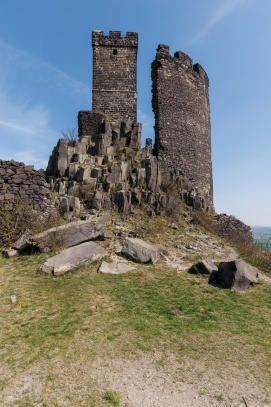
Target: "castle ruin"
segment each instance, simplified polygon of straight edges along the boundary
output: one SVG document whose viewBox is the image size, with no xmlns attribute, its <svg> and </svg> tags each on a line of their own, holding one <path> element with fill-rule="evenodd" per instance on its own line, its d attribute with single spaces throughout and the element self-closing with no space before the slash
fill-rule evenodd
<svg viewBox="0 0 271 407">
<path fill-rule="evenodd" d="M 67 219 L 79 212 L 80 200 L 87 203 L 88 208 L 99 210 L 103 208 L 110 209 L 115 205 L 122 210 L 129 211 L 133 205 L 147 205 L 150 211 L 161 214 L 166 212 L 176 198 L 167 193 L 165 187 L 167 183 L 174 184 L 180 199 L 195 209 L 212 211 L 213 207 L 209 100 L 208 95 L 208 77 L 199 64 L 192 66 L 192 59 L 181 52 L 175 53 L 174 57 L 169 56 L 169 46 L 159 45 L 156 58 L 152 65 L 153 97 L 153 109 L 155 116 L 155 141 L 153 150 L 151 139 L 147 139 L 145 148 L 141 148 L 141 124 L 136 122 L 137 116 L 137 59 L 138 33 L 127 32 L 125 37 L 118 31 L 110 31 L 108 36 L 101 31 L 94 30 L 92 34 L 93 60 L 93 76 L 92 111 L 86 110 L 78 112 L 78 141 L 70 143 L 66 140 L 59 140 L 50 157 L 46 173 L 52 189 L 59 198 L 59 204 Z M 76 206 L 74 198 L 78 199 Z"/>
<path fill-rule="evenodd" d="M 212 207 L 213 201 L 212 168 L 211 153 L 211 138 L 210 115 L 209 96 L 208 92 L 209 82 L 207 74 L 199 64 L 192 65 L 192 59 L 187 55 L 179 51 L 171 57 L 168 45 L 158 45 L 156 57 L 152 64 L 152 105 L 155 116 L 155 136 L 154 153 L 158 158 L 164 175 L 172 173 L 185 175 L 193 186 L 198 189 L 207 206 Z"/>
</svg>

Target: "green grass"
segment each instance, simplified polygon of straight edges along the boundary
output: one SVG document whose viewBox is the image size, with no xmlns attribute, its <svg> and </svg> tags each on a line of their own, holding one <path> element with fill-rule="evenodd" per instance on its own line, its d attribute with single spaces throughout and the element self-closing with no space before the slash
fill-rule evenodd
<svg viewBox="0 0 271 407">
<path fill-rule="evenodd" d="M 121 398 L 119 394 L 117 392 L 110 390 L 105 393 L 104 398 L 106 400 L 112 405 L 115 407 L 116 407 L 120 406 L 120 402 Z"/>
<path fill-rule="evenodd" d="M 231 360 L 248 369 L 255 369 L 251 362 L 257 358 L 257 374 L 265 381 L 271 374 L 269 362 L 271 357 L 270 339 L 271 335 L 271 286 L 263 283 L 256 284 L 243 293 L 239 293 L 217 289 L 207 284 L 206 280 L 198 276 L 185 273 L 181 275 L 164 264 L 139 266 L 132 272 L 120 275 L 105 275 L 97 273 L 98 263 L 83 267 L 75 271 L 59 277 L 37 273 L 36 270 L 47 256 L 41 255 L 25 256 L 8 260 L 0 257 L 1 280 L 0 293 L 1 348 L 3 362 L 9 368 L 11 375 L 15 375 L 42 361 L 50 361 L 60 358 L 71 363 L 80 360 L 82 364 L 97 357 L 124 356 L 143 351 L 173 352 L 178 358 L 188 354 L 191 358 L 209 357 L 210 363 L 222 363 Z M 106 405 L 102 393 L 89 398 L 89 406 Z M 54 375 L 48 375 L 48 384 L 53 387 L 55 379 Z M 18 301 L 12 305 L 10 297 L 14 293 Z M 4 376 L 1 381 L 4 388 L 5 382 Z"/>
</svg>

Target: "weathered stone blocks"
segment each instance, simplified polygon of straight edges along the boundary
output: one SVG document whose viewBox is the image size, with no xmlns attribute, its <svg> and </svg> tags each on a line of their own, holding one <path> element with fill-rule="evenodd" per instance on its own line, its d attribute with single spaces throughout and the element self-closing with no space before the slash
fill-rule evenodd
<svg viewBox="0 0 271 407">
<path fill-rule="evenodd" d="M 165 45 L 158 45 L 156 57 L 152 64 L 152 90 L 153 94 L 152 101 L 153 110 L 155 115 L 155 136 L 154 153 L 159 159 L 162 169 L 163 175 L 180 172 L 189 180 L 191 185 L 197 189 L 197 201 L 193 200 L 193 205 L 199 209 L 212 210 L 213 202 L 211 147 L 210 112 L 208 90 L 209 83 L 207 75 L 199 64 L 192 66 L 192 61 L 190 57 L 179 51 L 172 57 L 169 52 L 169 47 Z M 203 206 L 201 200 L 205 201 Z"/>
</svg>

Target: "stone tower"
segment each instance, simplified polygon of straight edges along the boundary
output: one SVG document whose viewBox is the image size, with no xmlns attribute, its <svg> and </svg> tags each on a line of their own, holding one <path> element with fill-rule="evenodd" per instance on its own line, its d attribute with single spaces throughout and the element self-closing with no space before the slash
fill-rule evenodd
<svg viewBox="0 0 271 407">
<path fill-rule="evenodd" d="M 169 52 L 169 47 L 165 45 L 158 45 L 156 57 L 152 64 L 152 105 L 155 116 L 155 136 L 154 153 L 159 159 L 164 174 L 169 173 L 183 176 L 194 188 L 196 193 L 201 197 L 205 208 L 213 208 L 213 184 L 212 177 L 211 144 L 210 110 L 208 89 L 209 81 L 206 73 L 199 64 L 192 65 L 192 59 L 184 53 L 177 51 L 172 58 Z"/>
<path fill-rule="evenodd" d="M 92 102 L 92 112 L 97 113 L 102 113 L 109 122 L 118 121 L 129 118 L 135 123 L 137 120 L 137 78 L 136 73 L 137 63 L 138 33 L 134 32 L 127 32 L 125 37 L 122 37 L 120 31 L 110 31 L 109 36 L 104 35 L 103 31 L 96 30 L 92 32 L 93 60 L 93 79 Z"/>
</svg>

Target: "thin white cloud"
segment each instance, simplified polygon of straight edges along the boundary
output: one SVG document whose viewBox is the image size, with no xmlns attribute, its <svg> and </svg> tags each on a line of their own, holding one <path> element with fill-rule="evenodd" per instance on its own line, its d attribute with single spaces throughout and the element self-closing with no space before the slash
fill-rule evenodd
<svg viewBox="0 0 271 407">
<path fill-rule="evenodd" d="M 58 103 L 61 107 L 67 98 L 80 100 L 84 106 L 91 93 L 90 87 L 73 78 L 52 65 L 45 62 L 0 40 L 0 135 L 1 141 L 0 158 L 7 160 L 12 159 L 34 164 L 38 168 L 45 167 L 50 153 L 59 136 L 59 132 L 52 128 L 54 110 Z M 55 105 L 51 104 L 52 99 Z"/>
<path fill-rule="evenodd" d="M 91 88 L 52 65 L 42 60 L 14 47 L 0 39 L 0 49 L 2 62 L 1 63 L 0 69 L 6 66 L 10 67 L 12 63 L 16 70 L 19 64 L 20 69 L 24 69 L 34 74 L 39 81 L 46 82 L 54 82 L 57 86 L 67 90 L 69 92 L 73 92 L 77 97 L 88 98 L 91 92 Z"/>
<path fill-rule="evenodd" d="M 224 0 L 220 5 L 214 12 L 205 26 L 196 36 L 191 42 L 191 44 L 199 41 L 205 37 L 212 29 L 217 23 L 225 18 L 238 7 L 244 5 L 250 1 L 252 0 Z"/>
<path fill-rule="evenodd" d="M 15 152 L 12 158 L 16 161 L 23 162 L 26 164 L 30 164 L 35 166 L 36 170 L 41 168 L 46 169 L 48 163 L 48 159 L 43 159 L 45 158 L 40 155 L 38 155 L 36 150 L 26 150 L 22 151 L 19 151 Z"/>
</svg>

